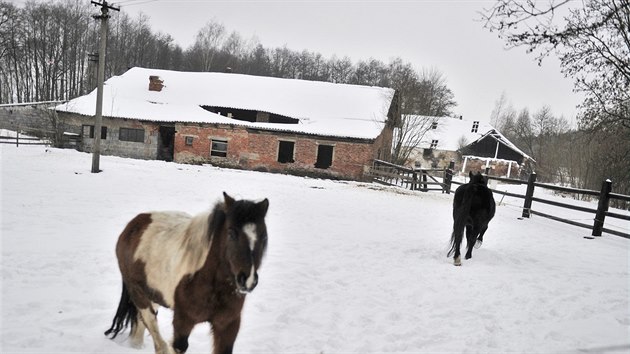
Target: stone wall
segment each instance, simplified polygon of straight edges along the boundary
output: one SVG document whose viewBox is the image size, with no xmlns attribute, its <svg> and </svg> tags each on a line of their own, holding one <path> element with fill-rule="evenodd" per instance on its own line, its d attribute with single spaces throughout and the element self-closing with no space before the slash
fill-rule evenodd
<svg viewBox="0 0 630 354">
<path fill-rule="evenodd" d="M 158 150 L 159 125 L 155 123 L 121 119 L 114 119 L 103 117 L 102 126 L 107 128 L 107 134 L 105 139 L 101 139 L 101 154 L 142 159 L 156 159 Z M 83 128 L 84 125 L 94 125 L 93 117 L 70 114 L 60 112 L 59 115 L 66 125 L 66 131 L 81 135 L 81 143 L 79 146 L 79 151 L 92 152 L 94 141 Z M 144 129 L 144 142 L 140 142 L 120 141 L 119 136 L 121 126 L 123 128 Z"/>
<path fill-rule="evenodd" d="M 52 122 L 48 108 L 60 103 L 58 102 L 48 102 L 44 103 L 21 104 L 9 105 L 0 105 L 0 129 L 6 129 L 15 131 L 19 129 L 31 131 L 36 131 L 49 132 L 54 130 Z"/>
</svg>

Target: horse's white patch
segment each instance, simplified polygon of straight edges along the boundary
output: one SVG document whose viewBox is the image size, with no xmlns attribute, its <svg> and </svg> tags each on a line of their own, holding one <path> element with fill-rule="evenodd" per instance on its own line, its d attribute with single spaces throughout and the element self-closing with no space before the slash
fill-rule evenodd
<svg viewBox="0 0 630 354">
<path fill-rule="evenodd" d="M 186 275 L 191 274 L 201 269 L 207 257 L 211 243 L 207 234 L 209 213 L 203 213 L 193 217 L 187 214 L 178 212 L 152 212 L 151 216 L 152 222 L 144 233 L 134 255 L 134 260 L 141 260 L 145 262 L 145 270 L 148 286 L 160 292 L 166 304 L 171 309 L 174 305 L 174 292 L 181 279 Z"/>
<path fill-rule="evenodd" d="M 253 252 L 257 241 L 256 225 L 253 223 L 247 223 L 242 228 L 248 239 L 249 243 L 250 251 Z M 254 284 L 256 271 L 254 265 L 252 264 L 251 270 L 249 275 L 246 281 L 246 285 L 247 289 L 251 289 Z"/>
<path fill-rule="evenodd" d="M 256 273 L 254 265 L 252 264 L 251 270 L 248 278 L 246 282 L 246 285 L 247 289 L 252 289 L 255 279 L 255 275 Z"/>
<path fill-rule="evenodd" d="M 256 225 L 253 223 L 247 223 L 242 228 L 248 239 L 250 249 L 253 253 L 257 240 Z"/>
</svg>

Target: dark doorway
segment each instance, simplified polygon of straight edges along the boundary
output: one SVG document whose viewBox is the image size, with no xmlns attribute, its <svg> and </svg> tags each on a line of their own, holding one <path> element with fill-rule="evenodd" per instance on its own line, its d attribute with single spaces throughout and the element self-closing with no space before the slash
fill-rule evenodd
<svg viewBox="0 0 630 354">
<path fill-rule="evenodd" d="M 174 151 L 174 144 L 175 128 L 167 126 L 159 126 L 158 150 L 157 159 L 167 161 L 173 161 Z"/>
<path fill-rule="evenodd" d="M 318 145 L 317 158 L 315 165 L 316 168 L 325 169 L 329 168 L 332 164 L 333 154 L 333 145 Z"/>
</svg>

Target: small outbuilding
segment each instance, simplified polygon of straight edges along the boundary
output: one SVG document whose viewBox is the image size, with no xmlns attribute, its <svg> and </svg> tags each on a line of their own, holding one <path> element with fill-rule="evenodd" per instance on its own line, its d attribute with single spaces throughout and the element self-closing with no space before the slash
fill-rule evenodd
<svg viewBox="0 0 630 354">
<path fill-rule="evenodd" d="M 449 117 L 425 117 L 431 124 L 420 143 L 416 148 L 410 158 L 412 163 L 423 167 L 443 168 L 447 167 L 451 161 L 455 162 L 455 170 L 466 174 L 471 170 L 476 171 L 490 168 L 492 175 L 511 177 L 518 177 L 522 169 L 535 161 L 504 136 L 496 129 L 489 124 L 481 121 L 472 121 Z"/>
</svg>

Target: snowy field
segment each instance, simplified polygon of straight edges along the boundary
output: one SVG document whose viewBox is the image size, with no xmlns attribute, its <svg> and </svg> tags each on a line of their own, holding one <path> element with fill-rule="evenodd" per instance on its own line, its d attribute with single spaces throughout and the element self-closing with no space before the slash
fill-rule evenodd
<svg viewBox="0 0 630 354">
<path fill-rule="evenodd" d="M 591 241 L 583 238 L 590 231 L 538 217 L 520 220 L 519 200 L 499 206 L 482 245 L 462 267 L 454 267 L 446 255 L 450 235 L 452 195 L 406 191 L 360 183 L 331 181 L 236 170 L 109 157 L 101 157 L 102 174 L 90 174 L 91 154 L 42 147 L 1 145 L 1 186 L 2 312 L 0 353 L 152 353 L 153 347 L 148 333 L 143 350 L 130 349 L 125 334 L 113 341 L 102 335 L 111 323 L 119 299 L 121 282 L 114 253 L 115 241 L 127 222 L 139 212 L 154 210 L 180 210 L 195 214 L 211 207 L 225 191 L 240 198 L 271 200 L 268 218 L 269 248 L 260 273 L 259 285 L 247 299 L 235 353 L 506 353 L 595 353 L 630 352 L 629 240 L 609 235 Z M 191 335 L 189 353 L 209 353 L 212 343 L 208 325 L 198 325 Z M 171 338 L 170 310 L 159 311 L 162 334 Z"/>
</svg>

